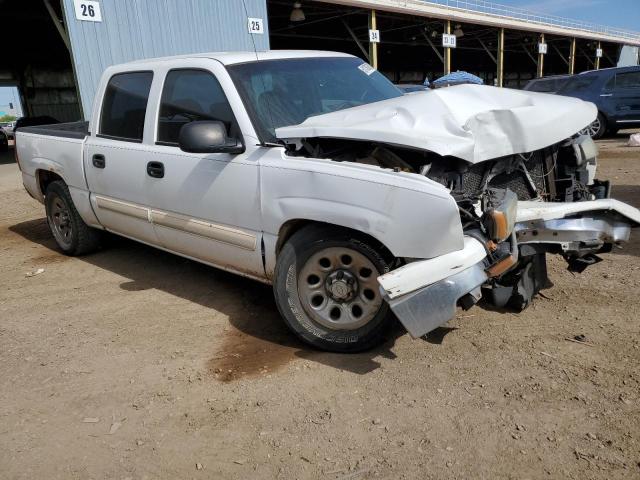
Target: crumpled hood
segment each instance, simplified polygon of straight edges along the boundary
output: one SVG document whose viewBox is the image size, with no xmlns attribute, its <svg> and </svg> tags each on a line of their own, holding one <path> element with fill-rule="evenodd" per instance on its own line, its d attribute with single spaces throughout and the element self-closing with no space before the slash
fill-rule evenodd
<svg viewBox="0 0 640 480">
<path fill-rule="evenodd" d="M 300 124 L 276 129 L 276 137 L 285 140 L 321 137 L 375 141 L 427 150 L 443 156 L 453 156 L 474 163 L 509 155 L 534 151 L 552 145 L 572 136 L 595 120 L 597 113 L 596 105 L 578 99 L 547 94 L 476 85 L 461 85 L 422 92 L 311 117 Z"/>
</svg>

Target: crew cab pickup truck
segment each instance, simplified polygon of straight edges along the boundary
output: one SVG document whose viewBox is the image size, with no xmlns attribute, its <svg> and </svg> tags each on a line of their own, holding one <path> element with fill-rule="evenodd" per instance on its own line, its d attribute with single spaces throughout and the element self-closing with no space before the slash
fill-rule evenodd
<svg viewBox="0 0 640 480">
<path fill-rule="evenodd" d="M 404 95 L 375 69 L 354 56 L 329 52 L 274 51 L 259 53 L 213 53 L 139 61 L 108 68 L 101 79 L 90 122 L 21 128 L 17 134 L 17 153 L 26 191 L 45 205 L 48 222 L 59 248 L 68 255 L 85 255 L 97 249 L 104 230 L 273 285 L 276 304 L 285 322 L 301 339 L 321 349 L 344 352 L 366 349 L 378 343 L 396 316 L 413 337 L 421 337 L 453 317 L 457 305 L 468 309 L 484 295 L 493 303 L 522 310 L 547 283 L 546 253 L 561 254 L 574 270 L 581 270 L 598 259 L 594 256 L 628 240 L 631 228 L 640 224 L 640 211 L 610 198 L 609 183 L 595 179 L 597 150 L 591 138 L 578 135 L 598 114 L 593 105 L 577 99 L 482 86 L 466 85 Z"/>
</svg>

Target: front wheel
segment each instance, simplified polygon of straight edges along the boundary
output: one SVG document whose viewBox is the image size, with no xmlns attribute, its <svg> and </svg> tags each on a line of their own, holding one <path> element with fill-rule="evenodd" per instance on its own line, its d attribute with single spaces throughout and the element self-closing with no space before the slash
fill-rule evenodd
<svg viewBox="0 0 640 480">
<path fill-rule="evenodd" d="M 365 350 L 381 343 L 393 317 L 379 290 L 377 277 L 391 270 L 391 258 L 381 244 L 347 230 L 310 226 L 296 233 L 284 246 L 278 257 L 275 271 L 274 288 L 275 299 L 279 310 L 289 328 L 304 341 L 320 349 L 337 352 L 355 352 Z"/>
<path fill-rule="evenodd" d="M 590 125 L 580 132 L 582 134 L 588 134 L 594 140 L 602 138 L 607 130 L 607 125 L 606 118 L 600 113 L 598 113 L 597 118 Z"/>
<path fill-rule="evenodd" d="M 50 229 L 58 246 L 66 255 L 75 256 L 89 253 L 99 248 L 101 232 L 90 227 L 82 220 L 74 205 L 67 185 L 62 181 L 57 180 L 47 186 L 45 194 L 45 204 L 47 220 Z"/>
</svg>

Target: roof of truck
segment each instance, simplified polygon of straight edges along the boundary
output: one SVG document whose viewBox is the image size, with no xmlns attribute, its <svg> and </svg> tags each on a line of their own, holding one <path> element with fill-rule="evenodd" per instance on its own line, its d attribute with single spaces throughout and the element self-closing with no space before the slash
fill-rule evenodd
<svg viewBox="0 0 640 480">
<path fill-rule="evenodd" d="M 125 65 L 132 66 L 139 64 L 142 65 L 150 63 L 175 60 L 178 59 L 201 58 L 209 58 L 219 61 L 225 65 L 265 60 L 276 60 L 281 59 L 304 58 L 333 57 L 349 57 L 353 56 L 341 52 L 302 50 L 271 50 L 255 52 L 253 51 L 233 52 L 209 52 L 145 59 L 129 62 Z"/>
</svg>

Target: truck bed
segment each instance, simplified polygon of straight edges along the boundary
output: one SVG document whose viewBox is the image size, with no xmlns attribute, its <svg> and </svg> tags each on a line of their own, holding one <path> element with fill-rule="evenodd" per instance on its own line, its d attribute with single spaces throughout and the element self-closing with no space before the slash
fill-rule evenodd
<svg viewBox="0 0 640 480">
<path fill-rule="evenodd" d="M 84 139 L 88 134 L 88 130 L 89 122 L 85 121 L 80 121 L 76 122 L 73 122 L 35 126 L 20 127 L 19 132 L 36 134 L 46 136 L 80 139 Z"/>
</svg>

